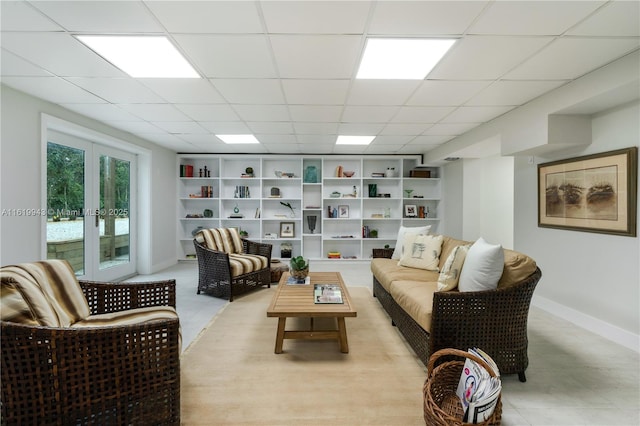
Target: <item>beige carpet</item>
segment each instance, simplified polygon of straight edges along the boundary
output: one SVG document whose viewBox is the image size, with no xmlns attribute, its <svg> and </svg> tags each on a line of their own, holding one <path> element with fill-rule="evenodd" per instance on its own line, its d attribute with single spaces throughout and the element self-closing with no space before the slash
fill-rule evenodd
<svg viewBox="0 0 640 426">
<path fill-rule="evenodd" d="M 368 288 L 351 286 L 350 292 L 358 312 L 358 317 L 346 319 L 350 353 L 341 354 L 337 341 L 284 340 L 283 354 L 274 354 L 277 318 L 266 318 L 266 310 L 276 288 L 263 289 L 237 299 L 225 307 L 184 353 L 182 358 L 181 415 L 183 425 L 424 425 L 422 409 L 422 388 L 425 378 L 425 369 L 400 336 Z M 295 326 L 295 321 L 287 320 L 287 330 Z"/>
</svg>

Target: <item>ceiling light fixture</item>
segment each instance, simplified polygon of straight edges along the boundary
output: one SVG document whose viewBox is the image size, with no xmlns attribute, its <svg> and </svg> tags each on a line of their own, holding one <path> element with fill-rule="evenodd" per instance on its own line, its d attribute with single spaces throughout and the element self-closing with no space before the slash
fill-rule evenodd
<svg viewBox="0 0 640 426">
<path fill-rule="evenodd" d="M 424 79 L 456 41 L 455 39 L 393 39 L 371 38 L 367 40 L 364 52 L 356 78 L 361 79 L 398 79 L 419 80 Z"/>
<path fill-rule="evenodd" d="M 221 139 L 224 143 L 229 144 L 259 144 L 260 142 L 256 139 L 254 135 L 248 134 L 236 134 L 234 135 L 214 135 L 218 138 Z"/>
<path fill-rule="evenodd" d="M 134 78 L 200 78 L 200 76 L 190 64 L 167 38 L 163 36 L 116 36 L 94 35 L 79 35 L 75 37 L 112 64 Z"/>
<path fill-rule="evenodd" d="M 376 136 L 353 136 L 339 135 L 336 141 L 336 145 L 369 145 L 373 140 Z"/>
</svg>

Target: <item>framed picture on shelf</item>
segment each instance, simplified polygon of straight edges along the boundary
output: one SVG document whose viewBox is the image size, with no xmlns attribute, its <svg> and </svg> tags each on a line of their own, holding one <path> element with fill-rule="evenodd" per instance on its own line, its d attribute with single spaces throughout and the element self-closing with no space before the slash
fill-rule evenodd
<svg viewBox="0 0 640 426">
<path fill-rule="evenodd" d="M 417 210 L 416 205 L 405 205 L 405 216 L 408 217 L 417 217 Z"/>
<path fill-rule="evenodd" d="M 602 233 L 636 237 L 637 199 L 637 175 L 638 147 L 623 149 L 551 162 L 538 165 L 538 227 L 544 227 L 589 232 Z"/>
<path fill-rule="evenodd" d="M 339 205 L 338 208 L 338 218 L 349 218 L 349 206 L 347 205 Z"/>
<path fill-rule="evenodd" d="M 281 222 L 280 225 L 280 238 L 294 238 L 295 236 L 295 222 Z"/>
</svg>

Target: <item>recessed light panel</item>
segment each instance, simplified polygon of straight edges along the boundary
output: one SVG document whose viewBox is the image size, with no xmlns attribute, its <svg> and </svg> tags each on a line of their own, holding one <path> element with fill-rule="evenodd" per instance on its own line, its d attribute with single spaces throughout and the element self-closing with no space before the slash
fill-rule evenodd
<svg viewBox="0 0 640 426">
<path fill-rule="evenodd" d="M 248 134 L 238 134 L 236 135 L 216 135 L 217 138 L 221 139 L 224 143 L 229 144 L 256 144 L 260 143 L 255 137 L 254 135 Z"/>
<path fill-rule="evenodd" d="M 83 35 L 76 38 L 82 42 L 112 64 L 134 78 L 201 78 L 195 70 L 166 37 L 162 36 L 114 36 L 92 35 Z"/>
<path fill-rule="evenodd" d="M 369 145 L 376 136 L 351 136 L 339 135 L 336 141 L 336 145 Z"/>
<path fill-rule="evenodd" d="M 369 38 L 367 42 L 361 63 L 356 78 L 361 79 L 410 79 L 419 80 L 424 79 L 456 41 L 452 39 L 387 39 Z"/>
</svg>

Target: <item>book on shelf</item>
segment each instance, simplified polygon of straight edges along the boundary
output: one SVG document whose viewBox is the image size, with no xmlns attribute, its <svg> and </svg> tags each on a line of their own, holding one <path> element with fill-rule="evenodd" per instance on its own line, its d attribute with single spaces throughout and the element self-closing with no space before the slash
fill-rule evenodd
<svg viewBox="0 0 640 426">
<path fill-rule="evenodd" d="M 475 348 L 470 348 L 468 352 L 480 358 L 486 362 L 493 371 L 496 377 L 492 377 L 488 371 L 474 360 L 467 358 L 465 361 L 456 392 L 462 404 L 464 411 L 463 421 L 467 423 L 471 423 L 475 424 L 484 422 L 492 415 L 497 405 L 501 390 L 501 385 L 500 374 L 497 366 L 493 359 L 481 349 Z"/>
<path fill-rule="evenodd" d="M 314 284 L 314 303 L 319 304 L 341 304 L 345 302 L 343 302 L 342 293 L 340 285 L 336 284 Z"/>
<path fill-rule="evenodd" d="M 295 277 L 291 276 L 289 276 L 287 280 L 287 285 L 306 285 L 310 284 L 310 277 L 308 276 L 303 279 L 299 279 Z"/>
</svg>

